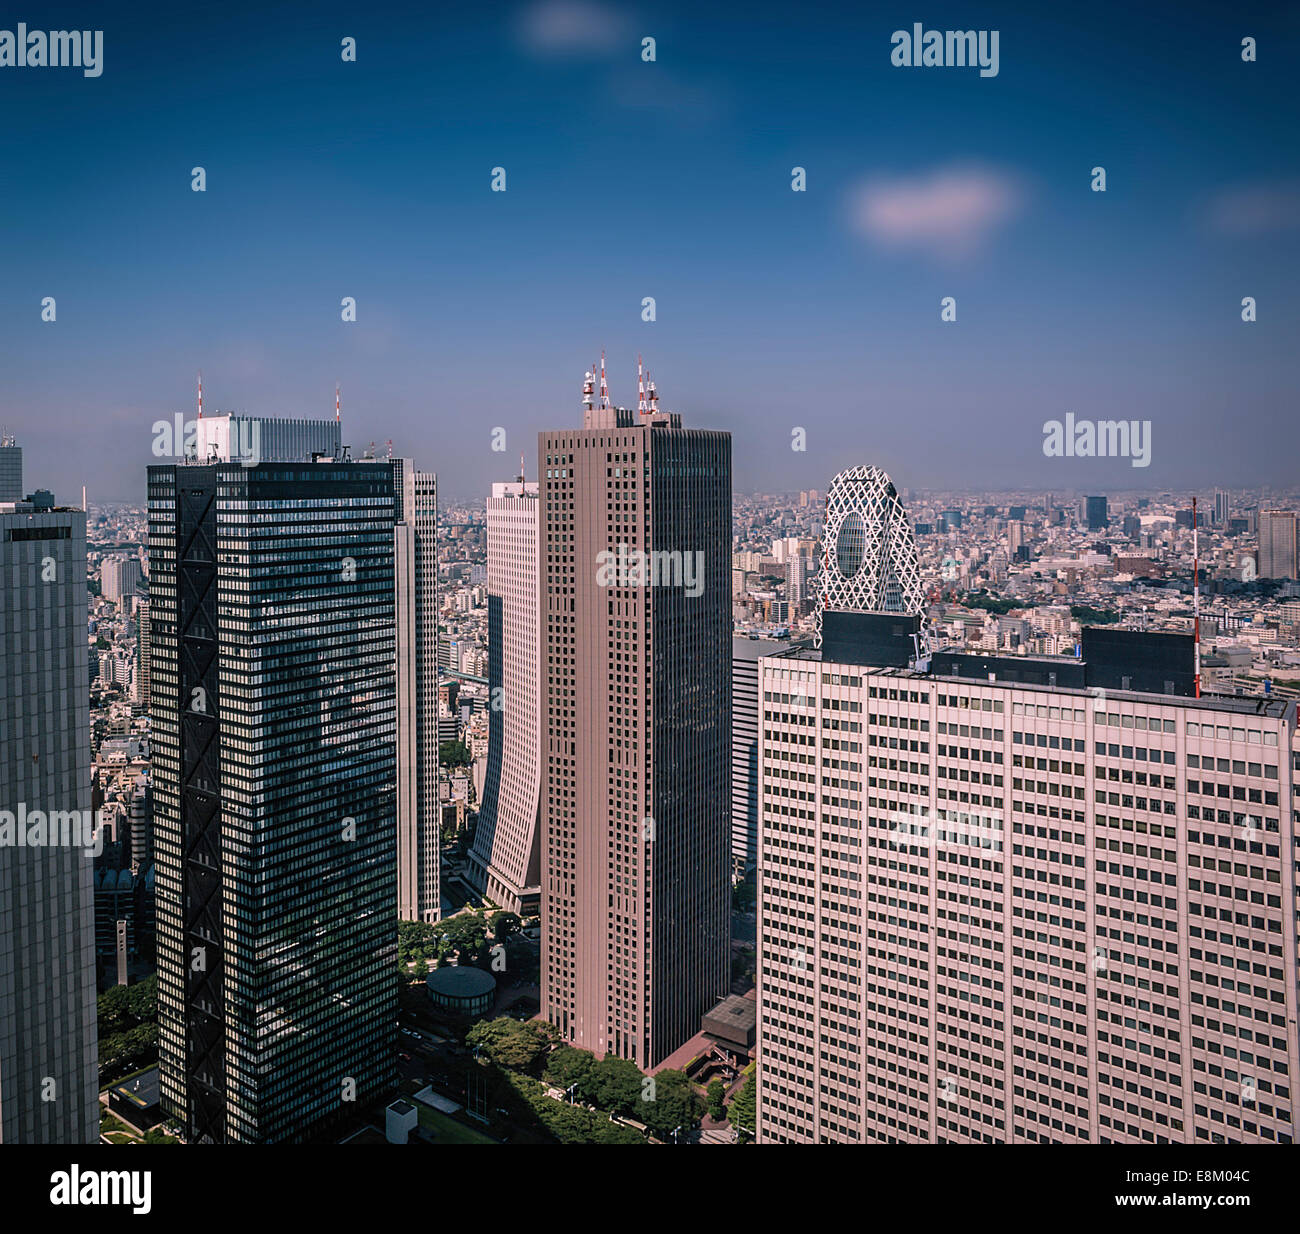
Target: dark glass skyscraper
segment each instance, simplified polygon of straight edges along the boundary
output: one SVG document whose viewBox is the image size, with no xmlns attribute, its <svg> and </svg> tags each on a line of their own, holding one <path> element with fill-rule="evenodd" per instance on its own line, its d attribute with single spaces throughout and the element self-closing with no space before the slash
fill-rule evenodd
<svg viewBox="0 0 1300 1234">
<path fill-rule="evenodd" d="M 160 466 L 149 468 L 153 763 L 162 1102 L 194 1142 L 304 1141 L 381 1092 L 394 1078 L 396 910 L 394 576 L 394 488 L 388 464 L 323 462 Z"/>
<path fill-rule="evenodd" d="M 1087 526 L 1089 531 L 1105 530 L 1108 526 L 1108 499 L 1103 495 L 1101 496 L 1087 496 L 1085 500 L 1085 507 Z"/>
</svg>

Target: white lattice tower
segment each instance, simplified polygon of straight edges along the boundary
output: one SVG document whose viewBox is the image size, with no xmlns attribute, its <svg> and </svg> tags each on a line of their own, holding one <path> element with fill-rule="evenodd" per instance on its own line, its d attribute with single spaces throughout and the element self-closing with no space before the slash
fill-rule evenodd
<svg viewBox="0 0 1300 1234">
<path fill-rule="evenodd" d="M 820 594 L 816 620 L 816 645 L 821 646 L 822 613 L 828 610 L 878 613 L 891 612 L 923 615 L 924 596 L 912 523 L 889 476 L 878 467 L 857 467 L 837 473 L 827 493 Z"/>
</svg>

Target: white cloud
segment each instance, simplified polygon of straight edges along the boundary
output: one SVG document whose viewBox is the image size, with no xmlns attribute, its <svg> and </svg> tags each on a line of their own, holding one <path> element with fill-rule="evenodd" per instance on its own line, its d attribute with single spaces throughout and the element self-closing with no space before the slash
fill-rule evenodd
<svg viewBox="0 0 1300 1234">
<path fill-rule="evenodd" d="M 1021 213 L 1026 198 L 1018 179 L 1009 173 L 978 167 L 950 167 L 913 177 L 872 178 L 855 188 L 851 203 L 851 221 L 855 230 L 884 248 L 914 249 L 945 259 L 961 259 L 978 251 L 999 227 Z"/>
<path fill-rule="evenodd" d="M 1239 235 L 1257 235 L 1300 227 L 1300 181 L 1245 185 L 1220 191 L 1210 202 L 1206 214 L 1210 226 L 1218 231 Z"/>
<path fill-rule="evenodd" d="M 612 52 L 627 35 L 627 24 L 623 17 L 611 9 L 587 0 L 539 0 L 521 12 L 519 24 L 520 38 L 527 49 L 540 56 L 579 56 L 602 55 Z"/>
</svg>

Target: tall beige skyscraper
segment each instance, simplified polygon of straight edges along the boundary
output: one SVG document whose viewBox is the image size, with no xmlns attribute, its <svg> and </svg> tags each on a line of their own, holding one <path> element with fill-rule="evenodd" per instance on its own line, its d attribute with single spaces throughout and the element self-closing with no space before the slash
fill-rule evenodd
<svg viewBox="0 0 1300 1234">
<path fill-rule="evenodd" d="M 1294 579 L 1300 576 L 1297 572 L 1297 515 L 1295 511 L 1272 510 L 1260 510 L 1258 522 L 1259 561 L 1258 575 L 1263 578 Z"/>
<path fill-rule="evenodd" d="M 537 913 L 540 897 L 541 690 L 538 483 L 524 481 L 522 473 L 516 482 L 495 484 L 487 503 L 489 740 L 486 779 L 475 839 L 469 855 L 471 878 L 488 899 L 516 913 Z"/>
<path fill-rule="evenodd" d="M 654 1066 L 699 1030 L 701 1018 L 726 992 L 729 984 L 729 886 L 731 627 L 729 608 L 731 466 L 729 433 L 683 429 L 680 415 L 659 412 L 652 383 L 636 413 L 610 405 L 602 365 L 598 398 L 593 371 L 586 376 L 583 429 L 544 432 L 539 439 L 544 770 L 542 793 L 542 1011 L 574 1045 Z"/>
<path fill-rule="evenodd" d="M 400 920 L 434 922 L 440 918 L 440 823 L 438 797 L 437 661 L 438 620 L 436 538 L 437 481 L 434 473 L 417 470 L 410 459 L 392 459 L 397 510 L 394 538 L 396 609 L 398 790 L 397 794 L 398 914 Z"/>
</svg>

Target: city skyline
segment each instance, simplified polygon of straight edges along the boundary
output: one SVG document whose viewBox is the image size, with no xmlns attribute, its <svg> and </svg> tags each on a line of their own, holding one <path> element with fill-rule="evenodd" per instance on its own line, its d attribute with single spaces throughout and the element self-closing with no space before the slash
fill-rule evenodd
<svg viewBox="0 0 1300 1234">
<path fill-rule="evenodd" d="M 276 1144 L 221 1171 L 232 1196 L 283 1184 L 285 1160 L 338 1160 L 363 1209 L 441 1219 L 445 1186 L 409 1187 L 385 1146 L 872 1146 L 865 1173 L 955 1218 L 976 1194 L 1032 1212 L 1247 1207 L 1287 1194 L 1287 1160 L 1248 1151 L 1300 1139 L 1300 427 L 1292 272 L 1300 262 L 1300 148 L 1294 140 L 1300 1 L 1280 6 L 935 6 L 915 14 L 830 0 L 692 5 L 680 0 L 514 0 L 484 7 L 226 4 L 198 9 L 70 1 L 0 22 L 0 221 L 11 236 L 0 298 L 0 1132 L 23 1201 L 118 1206 L 183 1222 L 212 1176 L 210 1155 L 152 1148 Z M 672 1167 L 766 1205 L 768 1156 L 672 1154 Z M 1004 1170 L 964 1153 L 937 1189 L 922 1144 L 1008 1147 Z M 805 1207 L 842 1184 L 839 1155 L 821 1154 L 799 1188 Z M 351 1203 L 319 1179 L 298 1214 L 347 1222 Z M 1024 1150 L 1049 1143 L 1110 1148 L 1025 1167 Z"/>
<path fill-rule="evenodd" d="M 1259 57 L 1243 62 L 1237 22 L 1187 8 L 1176 19 L 1094 5 L 1067 36 L 1046 13 L 1005 11 L 998 76 L 898 68 L 889 61 L 896 18 L 834 6 L 720 8 L 709 14 L 671 5 L 640 13 L 578 0 L 542 0 L 470 15 L 408 14 L 401 30 L 372 28 L 335 3 L 314 8 L 311 23 L 257 11 L 262 44 L 224 62 L 218 119 L 207 79 L 186 69 L 196 42 L 240 46 L 250 9 L 151 21 L 149 5 L 106 25 L 103 75 L 0 74 L 0 98 L 15 121 L 0 137 L 0 154 L 32 168 L 6 195 L 7 219 L 28 241 L 12 255 L 0 323 L 13 352 L 0 377 L 0 422 L 54 462 L 48 483 L 115 501 L 136 497 L 155 421 L 193 408 L 193 373 L 208 373 L 211 404 L 261 415 L 324 416 L 339 382 L 355 456 L 372 438 L 466 481 L 454 499 L 484 490 L 501 471 L 489 431 L 506 429 L 506 459 L 567 406 L 575 351 L 605 347 L 614 400 L 631 405 L 637 353 L 659 374 L 665 405 L 735 433 L 737 488 L 808 487 L 863 457 L 919 487 L 1015 481 L 1095 490 L 1138 479 L 1126 459 L 1046 458 L 1043 425 L 1066 417 L 1151 421 L 1151 461 L 1141 481 L 1159 486 L 1283 481 L 1300 444 L 1286 350 L 1298 322 L 1286 275 L 1296 259 L 1300 164 L 1286 139 L 1286 66 L 1296 57 L 1297 30 L 1280 17 L 1251 19 Z M 618 208 L 587 211 L 573 191 L 587 176 Z M 1208 452 L 1228 420 L 1242 425 L 1240 450 Z M 116 132 L 111 152 L 82 124 L 90 108 Z M 946 5 L 926 22 L 952 29 L 964 16 Z M 957 299 L 957 321 L 940 321 L 942 297 Z M 94 211 L 68 180 L 95 185 Z M 342 38 L 357 38 L 356 62 L 341 59 Z M 1257 300 L 1258 320 L 1241 321 L 1244 296 Z M 44 297 L 56 299 L 57 320 L 40 320 Z M 340 320 L 344 297 L 356 300 L 356 322 Z M 1107 168 L 1106 192 L 1092 191 L 1095 167 Z M 806 429 L 806 451 L 789 450 L 794 429 Z M 643 37 L 656 38 L 655 61 L 641 60 Z M 70 438 L 46 408 L 81 426 Z M 506 170 L 506 192 L 491 191 L 495 167 Z"/>
</svg>

